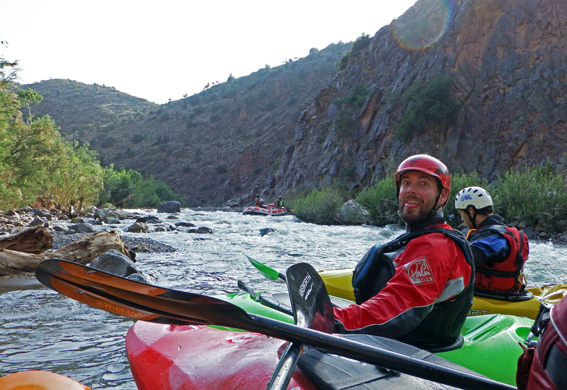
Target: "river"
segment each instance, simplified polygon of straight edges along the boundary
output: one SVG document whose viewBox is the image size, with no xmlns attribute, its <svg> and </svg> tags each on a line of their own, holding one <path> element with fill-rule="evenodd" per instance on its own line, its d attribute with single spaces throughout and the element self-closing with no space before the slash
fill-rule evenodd
<svg viewBox="0 0 567 390">
<path fill-rule="evenodd" d="M 233 212 L 205 212 L 183 209 L 178 219 L 167 223 L 184 221 L 211 228 L 214 234 L 193 234 L 182 232 L 157 232 L 146 234 L 125 233 L 133 221 L 127 220 L 111 227 L 124 237 L 129 236 L 147 237 L 176 248 L 176 253 L 137 253 L 137 263 L 144 273 L 155 277 L 157 285 L 199 293 L 210 294 L 238 292 L 237 281 L 242 280 L 255 289 L 285 289 L 285 283 L 265 279 L 247 260 L 244 253 L 283 273 L 287 267 L 297 262 L 308 262 L 318 269 L 353 267 L 372 244 L 387 241 L 402 232 L 388 227 L 358 226 L 322 226 L 302 222 L 291 216 L 274 217 L 248 216 Z M 47 289 L 38 288 L 0 293 L 0 375 L 27 370 L 46 370 L 66 375 L 94 389 L 136 390 L 124 349 L 124 337 L 131 324 L 131 320 L 92 308 Z M 530 258 L 526 266 L 526 274 L 530 285 L 565 283 L 564 272 L 567 267 L 567 248 L 549 243 L 530 242 Z M 271 227 L 274 231 L 262 236 L 260 231 Z M 153 214 L 166 221 L 167 214 L 156 214 L 154 210 Z"/>
</svg>

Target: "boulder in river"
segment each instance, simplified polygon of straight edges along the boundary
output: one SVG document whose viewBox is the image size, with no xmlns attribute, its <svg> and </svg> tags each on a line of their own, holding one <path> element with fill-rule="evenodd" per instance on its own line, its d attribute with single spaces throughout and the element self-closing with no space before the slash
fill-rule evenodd
<svg viewBox="0 0 567 390">
<path fill-rule="evenodd" d="M 112 249 L 100 255 L 88 265 L 94 268 L 119 276 L 142 282 L 148 282 L 146 278 L 130 258 L 122 253 Z"/>
<path fill-rule="evenodd" d="M 181 211 L 181 205 L 179 201 L 166 201 L 159 205 L 158 209 L 157 207 L 157 212 L 160 213 L 177 213 Z"/>
</svg>

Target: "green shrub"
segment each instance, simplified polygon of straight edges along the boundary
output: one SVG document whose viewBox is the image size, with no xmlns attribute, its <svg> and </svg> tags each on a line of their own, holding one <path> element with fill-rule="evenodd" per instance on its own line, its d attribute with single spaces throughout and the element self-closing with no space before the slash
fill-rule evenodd
<svg viewBox="0 0 567 390">
<path fill-rule="evenodd" d="M 562 231 L 566 229 L 564 225 L 567 220 L 567 193 L 566 189 L 567 177 L 563 174 L 557 175 L 549 167 L 531 167 L 526 168 L 523 172 L 510 170 L 498 177 L 498 185 L 491 194 L 495 205 L 495 211 L 501 215 L 511 223 L 516 223 L 522 219 L 529 226 L 540 224 L 545 231 Z"/>
<path fill-rule="evenodd" d="M 343 178 L 348 177 L 353 177 L 355 176 L 355 172 L 356 170 L 354 166 L 350 165 L 346 166 L 345 166 L 341 169 L 340 174 L 339 176 Z"/>
<path fill-rule="evenodd" d="M 271 111 L 277 108 L 278 106 L 278 104 L 274 101 L 272 100 L 268 102 L 263 106 L 264 111 Z"/>
<path fill-rule="evenodd" d="M 136 134 L 131 137 L 131 142 L 135 144 L 142 142 L 145 138 L 142 134 Z"/>
<path fill-rule="evenodd" d="M 337 131 L 338 134 L 342 136 L 346 136 L 348 133 L 350 129 L 352 122 L 352 116 L 350 112 L 346 109 L 341 109 L 339 112 L 335 121 L 335 127 Z"/>
<path fill-rule="evenodd" d="M 345 70 L 348 64 L 351 54 L 350 50 L 349 52 L 345 53 L 345 54 L 340 60 L 338 65 L 338 69 L 341 71 Z"/>
<path fill-rule="evenodd" d="M 418 82 L 411 86 L 402 96 L 402 102 L 406 103 L 406 107 L 403 111 L 402 116 L 402 120 L 398 126 L 396 137 L 403 142 L 409 142 L 416 135 L 431 128 L 438 128 L 441 126 L 452 125 L 456 119 L 461 106 L 452 95 L 450 90 L 453 83 L 453 79 L 445 75 L 439 75 L 428 83 Z"/>
<path fill-rule="evenodd" d="M 167 144 L 170 140 L 169 136 L 164 134 L 160 134 L 156 139 L 153 144 L 154 146 L 157 145 L 162 145 Z"/>
<path fill-rule="evenodd" d="M 351 51 L 354 53 L 358 53 L 369 45 L 371 41 L 369 34 L 362 34 L 361 36 L 357 38 L 353 44 Z"/>
<path fill-rule="evenodd" d="M 222 117 L 219 113 L 215 113 L 210 116 L 209 121 L 212 123 L 216 123 L 220 121 Z"/>
<path fill-rule="evenodd" d="M 194 110 L 193 112 L 195 115 L 196 116 L 203 114 L 205 111 L 206 113 L 206 108 L 203 106 L 197 106 Z"/>
<path fill-rule="evenodd" d="M 141 173 L 133 170 L 125 170 L 115 171 L 112 165 L 104 169 L 103 182 L 103 189 L 99 195 L 99 201 L 98 205 L 104 205 L 109 203 L 119 207 L 126 208 L 156 207 L 164 201 L 175 200 L 180 200 L 180 196 L 174 193 L 172 189 L 166 184 L 162 182 L 155 181 L 153 177 L 147 179 L 143 179 Z"/>
<path fill-rule="evenodd" d="M 356 197 L 356 201 L 365 207 L 370 213 L 371 219 L 375 225 L 380 226 L 399 223 L 398 211 L 397 190 L 394 178 L 390 176 L 377 182 L 374 186 L 364 190 Z"/>
<path fill-rule="evenodd" d="M 288 202 L 297 217 L 303 221 L 318 224 L 337 224 L 336 218 L 338 213 L 344 202 L 342 193 L 338 190 L 334 188 L 326 188 L 321 190 L 313 189 L 307 196 Z"/>
<path fill-rule="evenodd" d="M 345 99 L 345 103 L 354 108 L 358 109 L 362 107 L 365 101 L 368 96 L 370 89 L 366 86 L 360 84 L 356 84 L 350 91 L 348 96 Z"/>
<path fill-rule="evenodd" d="M 352 46 L 351 50 L 344 55 L 341 59 L 339 63 L 339 70 L 345 70 L 348 64 L 349 59 L 365 48 L 370 44 L 371 40 L 368 34 L 363 34 L 356 39 Z"/>
<path fill-rule="evenodd" d="M 114 137 L 110 136 L 104 136 L 104 138 L 102 139 L 100 144 L 102 148 L 107 148 L 112 146 L 116 143 L 116 139 Z"/>
</svg>

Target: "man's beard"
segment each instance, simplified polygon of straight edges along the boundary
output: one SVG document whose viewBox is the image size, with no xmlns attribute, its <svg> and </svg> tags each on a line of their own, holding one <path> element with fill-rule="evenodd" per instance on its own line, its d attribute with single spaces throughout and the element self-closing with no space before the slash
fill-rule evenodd
<svg viewBox="0 0 567 390">
<path fill-rule="evenodd" d="M 431 210 L 420 210 L 420 212 L 416 214 L 412 213 L 404 213 L 403 208 L 400 213 L 401 216 L 405 223 L 414 224 L 422 221 L 427 218 L 428 215 L 430 214 Z"/>
<path fill-rule="evenodd" d="M 430 215 L 433 210 L 433 205 L 428 202 L 424 202 L 420 199 L 414 197 L 410 197 L 405 199 L 400 203 L 399 208 L 401 218 L 408 224 L 413 224 L 418 223 L 426 219 Z M 420 202 L 419 212 L 417 213 L 410 211 L 414 209 L 408 209 L 403 205 L 409 200 L 416 200 Z"/>
</svg>

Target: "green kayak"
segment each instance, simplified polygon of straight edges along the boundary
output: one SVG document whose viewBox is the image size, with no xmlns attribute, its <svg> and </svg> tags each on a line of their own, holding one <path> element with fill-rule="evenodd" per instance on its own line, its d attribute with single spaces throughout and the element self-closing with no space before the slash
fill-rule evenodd
<svg viewBox="0 0 567 390">
<path fill-rule="evenodd" d="M 529 333 L 534 320 L 528 318 L 501 314 L 481 315 L 467 318 L 462 330 L 464 341 L 463 347 L 451 351 L 435 353 L 439 356 L 495 380 L 513 385 L 516 385 L 516 377 L 517 361 L 523 350 L 521 346 Z M 231 294 L 227 296 L 216 296 L 240 307 L 248 312 L 292 323 L 294 322 L 293 316 L 282 311 L 291 311 L 287 293 L 257 293 L 254 298 L 248 293 Z M 343 305 L 353 302 L 339 298 L 331 298 L 334 304 Z"/>
</svg>

